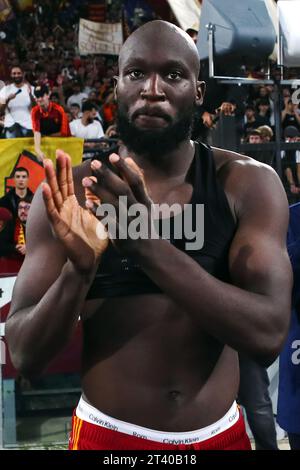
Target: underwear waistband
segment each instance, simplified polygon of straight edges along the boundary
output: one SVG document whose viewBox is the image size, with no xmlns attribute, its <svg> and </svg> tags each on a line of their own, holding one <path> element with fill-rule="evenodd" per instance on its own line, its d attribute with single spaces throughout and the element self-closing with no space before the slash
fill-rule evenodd
<svg viewBox="0 0 300 470">
<path fill-rule="evenodd" d="M 76 409 L 76 416 L 82 420 L 98 426 L 140 438 L 150 440 L 161 443 L 170 444 L 191 444 L 204 441 L 221 433 L 233 426 L 238 421 L 240 413 L 236 400 L 226 414 L 216 422 L 206 427 L 197 430 L 185 432 L 168 432 L 160 431 L 143 427 L 133 424 L 125 422 L 109 416 L 103 413 L 88 403 L 81 397 L 78 405 Z"/>
</svg>

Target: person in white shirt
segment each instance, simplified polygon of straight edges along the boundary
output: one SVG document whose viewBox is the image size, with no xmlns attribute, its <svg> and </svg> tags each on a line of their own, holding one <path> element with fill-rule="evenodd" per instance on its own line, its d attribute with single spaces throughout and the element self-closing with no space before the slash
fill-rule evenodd
<svg viewBox="0 0 300 470">
<path fill-rule="evenodd" d="M 33 92 L 33 88 L 25 79 L 23 70 L 18 66 L 13 66 L 10 74 L 12 83 L 3 87 L 0 92 L 0 113 L 5 113 L 4 128 L 5 139 L 6 138 L 28 137 L 33 135 L 32 131 L 31 112 L 31 108 L 36 104 Z"/>
<path fill-rule="evenodd" d="M 72 136 L 81 138 L 85 139 L 99 139 L 104 137 L 104 132 L 101 124 L 95 117 L 97 111 L 93 102 L 89 101 L 85 101 L 82 105 L 82 116 L 80 119 L 76 119 L 70 122 L 70 129 Z M 84 158 L 90 158 L 94 155 L 88 150 L 97 146 L 97 142 L 84 142 Z"/>
<path fill-rule="evenodd" d="M 72 88 L 73 94 L 68 98 L 67 103 L 67 107 L 70 108 L 72 104 L 76 103 L 81 107 L 82 104 L 84 100 L 88 99 L 88 95 L 86 93 L 82 92 L 82 88 L 80 83 L 78 80 L 74 80 L 72 84 Z"/>
<path fill-rule="evenodd" d="M 73 120 L 70 124 L 70 128 L 72 136 L 79 137 L 85 139 L 98 139 L 104 136 L 104 132 L 101 123 L 97 120 L 94 119 L 94 115 L 96 110 L 95 105 L 90 101 L 85 101 L 82 105 L 82 118 Z"/>
</svg>

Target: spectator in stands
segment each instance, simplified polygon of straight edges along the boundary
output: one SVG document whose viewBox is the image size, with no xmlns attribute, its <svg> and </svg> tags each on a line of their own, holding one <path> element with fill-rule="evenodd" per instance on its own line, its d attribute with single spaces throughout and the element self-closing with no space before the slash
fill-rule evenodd
<svg viewBox="0 0 300 470">
<path fill-rule="evenodd" d="M 265 125 L 257 128 L 258 129 L 256 130 L 260 132 L 261 142 L 264 143 L 268 143 L 272 141 L 274 133 L 270 126 Z M 263 150 L 260 152 L 258 152 L 257 159 L 263 163 L 267 164 L 272 166 L 272 164 L 274 160 L 274 151 L 272 150 Z"/>
<path fill-rule="evenodd" d="M 193 28 L 188 28 L 186 31 L 186 32 L 193 40 L 195 44 L 197 44 L 198 32 L 198 31 Z"/>
<path fill-rule="evenodd" d="M 10 211 L 14 219 L 16 219 L 18 215 L 18 207 L 19 201 L 29 197 L 33 197 L 33 193 L 28 187 L 29 177 L 29 173 L 27 169 L 23 167 L 19 167 L 15 169 L 14 175 L 14 179 L 15 187 L 9 190 L 0 200 L 0 207 L 4 207 Z"/>
<path fill-rule="evenodd" d="M 28 197 L 19 201 L 18 208 L 18 216 L 16 220 L 14 231 L 14 238 L 15 248 L 17 252 L 24 256 L 26 252 L 26 224 L 31 203 L 32 197 Z"/>
<path fill-rule="evenodd" d="M 300 391 L 299 387 L 300 381 L 300 345 L 299 341 L 300 335 L 300 203 L 290 206 L 290 218 L 287 242 L 288 253 L 293 267 L 294 282 L 292 300 L 292 315 L 289 333 L 284 348 L 281 353 L 280 357 L 279 378 L 277 420 L 279 424 L 288 434 L 291 450 L 300 450 Z"/>
<path fill-rule="evenodd" d="M 33 94 L 33 87 L 25 81 L 23 69 L 17 65 L 11 68 L 11 83 L 3 87 L 0 92 L 0 113 L 5 111 L 4 132 L 5 138 L 12 138 L 32 136 L 32 125 L 30 115 L 30 110 L 35 104 L 35 100 Z"/>
<path fill-rule="evenodd" d="M 261 133 L 258 129 L 254 129 L 250 131 L 247 136 L 247 140 L 249 144 L 258 144 L 262 143 Z"/>
<path fill-rule="evenodd" d="M 284 174 L 286 178 L 289 189 L 292 194 L 300 194 L 300 190 L 299 186 L 300 180 L 300 150 L 286 150 L 281 152 L 282 164 Z M 289 126 L 284 129 L 284 134 L 285 142 L 297 142 L 300 136 L 300 132 L 299 129 L 293 126 Z"/>
<path fill-rule="evenodd" d="M 281 121 L 282 119 L 282 126 L 283 132 L 287 127 L 292 126 L 297 127 L 295 128 L 300 129 L 300 116 L 298 112 L 298 105 L 293 103 L 291 99 L 287 99 L 285 103 L 285 107 L 283 111 L 282 112 Z"/>
<path fill-rule="evenodd" d="M 270 104 L 268 99 L 264 98 L 258 100 L 256 105 L 257 111 L 257 115 L 256 113 L 255 119 L 257 127 L 266 125 L 268 126 L 272 125 L 270 123 Z"/>
<path fill-rule="evenodd" d="M 256 122 L 256 120 L 255 109 L 253 105 L 249 104 L 246 105 L 246 106 L 244 118 L 244 134 L 246 137 L 249 132 L 250 131 L 256 129 L 258 126 Z"/>
<path fill-rule="evenodd" d="M 75 120 L 81 118 L 82 114 L 80 106 L 79 107 L 78 103 L 73 103 L 70 107 L 69 109 L 72 116 L 72 120 Z"/>
<path fill-rule="evenodd" d="M 270 384 L 267 369 L 245 355 L 239 352 L 240 378 L 240 383 L 238 397 L 239 403 L 245 408 L 248 422 L 255 440 L 255 444 L 256 450 L 278 450 L 275 425 L 272 404 L 268 389 Z"/>
<path fill-rule="evenodd" d="M 70 108 L 72 104 L 76 103 L 81 107 L 84 100 L 88 99 L 88 95 L 86 93 L 82 92 L 82 86 L 79 80 L 74 80 L 72 84 L 72 95 L 68 98 L 67 102 L 67 106 Z"/>
<path fill-rule="evenodd" d="M 273 131 L 270 126 L 264 125 L 261 126 L 256 129 L 260 132 L 262 142 L 264 143 L 268 143 L 272 141 L 273 139 L 274 134 Z"/>
<path fill-rule="evenodd" d="M 70 123 L 70 128 L 72 136 L 78 137 L 86 139 L 98 139 L 104 136 L 103 129 L 99 121 L 94 119 L 94 113 L 97 112 L 94 104 L 90 101 L 85 101 L 82 105 L 82 118 L 74 120 Z"/>
<path fill-rule="evenodd" d="M 12 221 L 13 217 L 10 211 L 4 207 L 0 207 L 0 257 L 8 256 L 15 252 L 15 248 L 12 241 L 13 225 Z"/>
<path fill-rule="evenodd" d="M 36 87 L 34 92 L 36 97 L 37 105 L 32 110 L 31 116 L 32 118 L 32 124 L 34 135 L 35 151 L 38 159 L 42 161 L 45 157 L 45 155 L 41 149 L 41 136 L 66 137 L 70 136 L 70 130 L 67 116 L 62 106 L 50 101 L 49 90 L 46 85 Z"/>
</svg>

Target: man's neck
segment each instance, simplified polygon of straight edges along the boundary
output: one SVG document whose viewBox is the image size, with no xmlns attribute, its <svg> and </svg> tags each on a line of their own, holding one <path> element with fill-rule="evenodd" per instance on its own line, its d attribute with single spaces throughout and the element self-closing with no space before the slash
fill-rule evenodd
<svg viewBox="0 0 300 470">
<path fill-rule="evenodd" d="M 138 166 L 142 168 L 150 179 L 155 178 L 155 179 L 175 178 L 186 174 L 191 164 L 194 157 L 194 144 L 191 140 L 187 140 L 180 143 L 176 149 L 168 153 L 159 156 L 159 158 L 151 158 L 151 156 L 133 154 L 124 146 L 120 146 L 120 155 L 125 158 L 130 156 L 136 162 Z"/>
<path fill-rule="evenodd" d="M 42 105 L 40 106 L 43 112 L 47 112 L 48 111 L 50 107 L 50 103 L 47 105 Z"/>
<path fill-rule="evenodd" d="M 16 188 L 15 187 L 15 191 L 16 195 L 17 195 L 21 198 L 24 198 L 27 194 L 27 188 L 22 189 Z"/>
<path fill-rule="evenodd" d="M 89 122 L 87 117 L 83 115 L 81 118 L 81 123 L 85 126 L 87 126 L 92 123 L 90 122 Z"/>
</svg>

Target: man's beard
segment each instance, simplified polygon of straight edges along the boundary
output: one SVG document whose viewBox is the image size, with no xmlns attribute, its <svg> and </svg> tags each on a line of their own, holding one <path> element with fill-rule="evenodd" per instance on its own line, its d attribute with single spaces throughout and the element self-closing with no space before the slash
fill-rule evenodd
<svg viewBox="0 0 300 470">
<path fill-rule="evenodd" d="M 23 77 L 19 77 L 17 78 L 13 78 L 13 83 L 17 85 L 20 85 L 22 83 L 23 79 Z"/>
<path fill-rule="evenodd" d="M 146 155 L 160 156 L 175 150 L 181 142 L 190 139 L 193 124 L 194 106 L 181 113 L 180 118 L 176 120 L 173 124 L 170 124 L 166 127 L 151 129 L 139 129 L 134 123 L 129 120 L 128 116 L 119 104 L 117 115 L 117 126 L 120 138 L 129 150 L 137 154 Z"/>
</svg>

